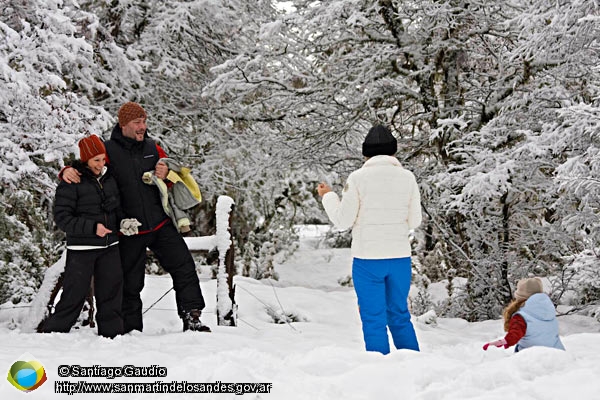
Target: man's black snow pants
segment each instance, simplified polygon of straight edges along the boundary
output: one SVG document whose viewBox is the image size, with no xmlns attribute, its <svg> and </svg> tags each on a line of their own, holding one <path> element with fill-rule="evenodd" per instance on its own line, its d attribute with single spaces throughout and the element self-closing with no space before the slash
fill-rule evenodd
<svg viewBox="0 0 600 400">
<path fill-rule="evenodd" d="M 119 242 L 123 274 L 123 300 L 122 307 L 125 333 L 135 330 L 143 331 L 142 308 L 142 302 L 140 294 L 144 286 L 146 255 L 147 247 L 154 253 L 163 269 L 171 275 L 173 282 L 179 316 L 194 309 L 202 310 L 205 306 L 193 258 L 183 238 L 170 221 L 156 231 L 148 233 L 121 237 Z"/>
</svg>

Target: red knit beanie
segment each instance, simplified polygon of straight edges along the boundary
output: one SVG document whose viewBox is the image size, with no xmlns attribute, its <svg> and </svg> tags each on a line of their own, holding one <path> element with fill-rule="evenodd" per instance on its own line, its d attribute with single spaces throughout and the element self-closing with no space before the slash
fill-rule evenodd
<svg viewBox="0 0 600 400">
<path fill-rule="evenodd" d="M 100 154 L 105 154 L 106 150 L 104 144 L 101 139 L 97 136 L 92 134 L 92 135 L 82 138 L 78 143 L 80 151 L 80 158 L 82 162 L 86 162 L 90 159 Z"/>
<path fill-rule="evenodd" d="M 131 121 L 138 118 L 147 118 L 146 111 L 138 104 L 134 102 L 128 102 L 121 106 L 118 112 L 118 118 L 119 124 L 121 128 L 127 125 Z"/>
</svg>

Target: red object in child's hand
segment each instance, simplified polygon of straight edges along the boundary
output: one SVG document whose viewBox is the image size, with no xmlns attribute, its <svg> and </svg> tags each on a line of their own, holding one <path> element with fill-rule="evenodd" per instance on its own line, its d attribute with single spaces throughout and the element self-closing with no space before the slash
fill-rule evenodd
<svg viewBox="0 0 600 400">
<path fill-rule="evenodd" d="M 507 348 L 509 347 L 506 340 L 503 338 L 492 342 L 487 343 L 483 345 L 483 350 L 487 350 L 489 346 L 502 347 Z"/>
</svg>

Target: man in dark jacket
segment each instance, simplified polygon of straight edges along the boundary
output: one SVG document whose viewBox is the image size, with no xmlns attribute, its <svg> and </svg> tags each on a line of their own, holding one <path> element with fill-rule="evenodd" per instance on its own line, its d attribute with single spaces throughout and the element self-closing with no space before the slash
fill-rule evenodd
<svg viewBox="0 0 600 400">
<path fill-rule="evenodd" d="M 147 136 L 146 112 L 138 103 L 127 102 L 118 111 L 118 122 L 113 129 L 110 140 L 105 142 L 109 162 L 119 187 L 123 212 L 129 217 L 136 218 L 140 225 L 137 234 L 130 236 L 123 236 L 119 243 L 124 280 L 122 309 L 125 333 L 134 330 L 143 331 L 141 291 L 144 285 L 146 254 L 147 247 L 155 254 L 161 265 L 171 276 L 173 280 L 179 314 L 183 321 L 183 330 L 202 331 L 209 332 L 210 328 L 200 322 L 201 311 L 205 305 L 193 259 L 185 242 L 162 207 L 159 192 L 157 186 L 144 184 L 141 176 L 148 171 L 153 171 L 158 179 L 165 179 L 169 171 L 166 165 L 157 161 L 166 156 L 165 151 Z M 78 182 L 78 175 L 74 169 L 64 169 L 61 178 L 67 182 Z"/>
</svg>

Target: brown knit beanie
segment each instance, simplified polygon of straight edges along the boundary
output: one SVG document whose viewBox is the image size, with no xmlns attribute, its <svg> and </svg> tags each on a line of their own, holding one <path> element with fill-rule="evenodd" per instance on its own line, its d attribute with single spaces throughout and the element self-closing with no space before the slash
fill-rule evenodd
<svg viewBox="0 0 600 400">
<path fill-rule="evenodd" d="M 90 159 L 100 154 L 105 154 L 106 150 L 104 144 L 101 139 L 97 136 L 92 134 L 90 136 L 82 138 L 78 143 L 79 148 L 80 152 L 80 157 L 81 161 L 85 163 Z"/>
<path fill-rule="evenodd" d="M 121 106 L 118 112 L 118 118 L 119 124 L 121 128 L 127 125 L 131 121 L 138 118 L 147 118 L 146 111 L 138 104 L 134 102 L 128 102 Z"/>
<path fill-rule="evenodd" d="M 517 289 L 514 294 L 515 299 L 520 300 L 524 300 L 528 299 L 531 295 L 543 292 L 543 284 L 540 278 L 534 277 L 536 278 L 528 278 L 519 280 L 517 284 Z"/>
</svg>

